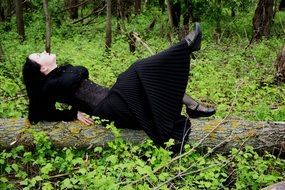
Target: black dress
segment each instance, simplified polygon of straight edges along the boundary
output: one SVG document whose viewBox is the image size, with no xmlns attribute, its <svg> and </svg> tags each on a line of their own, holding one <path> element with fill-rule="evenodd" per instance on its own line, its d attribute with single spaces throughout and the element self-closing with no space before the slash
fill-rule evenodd
<svg viewBox="0 0 285 190">
<path fill-rule="evenodd" d="M 88 79 L 88 71 L 83 67 L 78 66 L 76 67 L 69 65 L 57 68 L 48 74 L 43 90 L 46 97 L 51 97 L 49 102 L 52 104 L 56 101 L 67 103 L 73 106 L 72 110 L 66 113 L 66 117 L 62 116 L 61 120 L 71 120 L 72 114 L 76 118 L 75 110 L 79 110 L 86 113 L 114 121 L 116 126 L 125 128 L 140 129 L 144 130 L 155 143 L 162 145 L 171 138 L 175 139 L 178 143 L 188 138 L 190 131 L 190 123 L 187 118 L 181 115 L 182 103 L 182 99 L 186 88 L 189 72 L 190 56 L 190 50 L 185 40 L 164 51 L 148 58 L 137 61 L 124 72 L 120 74 L 112 88 L 108 89 L 94 83 Z M 45 115 L 50 115 L 46 111 Z"/>
</svg>

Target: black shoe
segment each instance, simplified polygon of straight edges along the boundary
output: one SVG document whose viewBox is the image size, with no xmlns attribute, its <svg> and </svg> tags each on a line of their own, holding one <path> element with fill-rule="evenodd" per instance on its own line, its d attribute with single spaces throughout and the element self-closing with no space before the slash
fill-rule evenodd
<svg viewBox="0 0 285 190">
<path fill-rule="evenodd" d="M 192 52 L 200 50 L 201 48 L 202 33 L 201 28 L 199 23 L 195 23 L 194 27 L 195 27 L 194 31 L 193 31 L 184 38 L 187 42 L 189 47 L 191 47 L 191 50 Z"/>
<path fill-rule="evenodd" d="M 198 103 L 195 109 L 192 109 L 187 106 L 186 107 L 186 111 L 189 117 L 192 118 L 207 117 L 209 117 L 216 113 L 216 110 L 213 108 L 207 108 L 207 110 L 206 111 L 202 111 L 198 110 L 198 109 L 200 105 L 199 103 Z"/>
</svg>

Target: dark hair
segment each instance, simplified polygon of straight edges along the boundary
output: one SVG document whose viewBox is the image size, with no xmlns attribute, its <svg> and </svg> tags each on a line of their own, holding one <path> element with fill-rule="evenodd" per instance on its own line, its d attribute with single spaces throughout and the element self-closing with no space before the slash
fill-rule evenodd
<svg viewBox="0 0 285 190">
<path fill-rule="evenodd" d="M 43 94 L 42 91 L 42 87 L 45 77 L 45 76 L 40 70 L 41 66 L 27 57 L 22 70 L 24 84 L 25 84 L 28 96 L 29 101 L 29 105 L 28 108 L 29 113 L 28 117 L 30 122 L 37 122 L 36 119 L 37 106 L 39 105 L 39 102 Z"/>
</svg>

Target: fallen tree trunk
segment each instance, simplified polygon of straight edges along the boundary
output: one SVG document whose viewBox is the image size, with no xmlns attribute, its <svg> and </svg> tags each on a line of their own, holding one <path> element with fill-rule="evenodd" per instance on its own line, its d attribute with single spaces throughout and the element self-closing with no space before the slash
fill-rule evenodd
<svg viewBox="0 0 285 190">
<path fill-rule="evenodd" d="M 281 153 L 285 153 L 285 122 L 254 122 L 232 119 L 230 119 L 222 122 L 217 120 L 191 120 L 192 124 L 192 131 L 188 143 L 193 145 L 199 142 L 201 147 L 209 147 L 214 149 L 219 152 L 228 152 L 231 148 L 236 147 L 238 148 L 247 145 L 253 146 L 257 150 L 273 152 L 277 150 Z M 34 125 L 30 125 L 26 119 L 0 119 L 0 147 L 3 149 L 22 144 L 29 147 L 33 146 L 33 139 L 29 129 L 46 133 L 55 147 L 76 147 L 80 148 L 94 146 L 104 146 L 108 142 L 113 140 L 114 136 L 110 130 L 100 126 L 87 126 L 78 121 L 72 122 L 45 122 Z M 144 132 L 139 130 L 121 129 L 121 135 L 124 140 L 136 143 L 140 143 L 148 137 Z M 205 139 L 201 142 L 204 137 Z"/>
</svg>

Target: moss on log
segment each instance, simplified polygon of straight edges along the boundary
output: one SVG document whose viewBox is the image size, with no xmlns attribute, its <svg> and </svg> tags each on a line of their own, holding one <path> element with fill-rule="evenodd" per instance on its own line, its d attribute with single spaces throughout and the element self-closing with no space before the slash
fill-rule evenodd
<svg viewBox="0 0 285 190">
<path fill-rule="evenodd" d="M 221 152 L 227 152 L 234 147 L 240 148 L 239 147 L 247 145 L 253 146 L 257 150 L 265 150 L 272 152 L 277 150 L 282 153 L 284 153 L 285 147 L 285 122 L 255 122 L 232 119 L 224 121 L 214 120 L 191 120 L 192 124 L 192 131 L 190 135 L 188 143 L 193 144 L 200 143 L 200 147 L 206 147 L 215 148 L 216 151 Z M 22 144 L 29 147 L 33 146 L 33 139 L 29 129 L 33 129 L 36 131 L 41 131 L 48 135 L 51 141 L 55 147 L 75 147 L 84 148 L 91 146 L 103 146 L 108 142 L 113 140 L 114 136 L 111 131 L 101 126 L 87 126 L 78 121 L 70 122 L 43 122 L 36 125 L 30 125 L 26 119 L 0 119 L 0 147 L 3 149 Z M 139 143 L 146 139 L 147 135 L 143 131 L 126 129 L 121 129 L 121 135 L 124 140 L 135 143 Z"/>
</svg>

